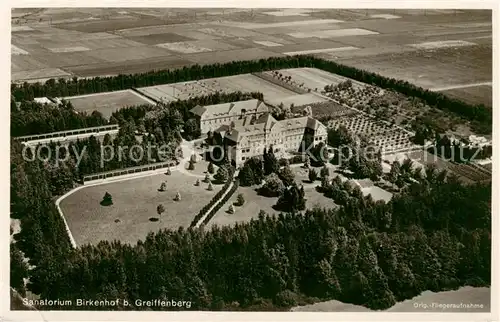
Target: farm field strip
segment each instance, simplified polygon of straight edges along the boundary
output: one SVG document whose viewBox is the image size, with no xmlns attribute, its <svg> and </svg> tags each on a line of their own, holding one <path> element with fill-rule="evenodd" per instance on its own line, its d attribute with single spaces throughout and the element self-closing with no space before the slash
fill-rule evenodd
<svg viewBox="0 0 500 322">
<path fill-rule="evenodd" d="M 272 11 L 266 11 L 261 13 L 264 14 L 274 16 L 309 16 L 309 12 L 310 13 L 314 11 L 311 9 L 303 9 L 287 8 L 287 9 Z"/>
<path fill-rule="evenodd" d="M 348 46 L 344 47 L 330 48 L 320 49 L 316 49 L 300 51 L 288 52 L 284 52 L 283 54 L 291 56 L 296 55 L 312 54 L 321 53 L 329 53 L 336 52 L 349 51 L 359 49 L 358 47 Z"/>
<path fill-rule="evenodd" d="M 391 14 L 374 14 L 369 16 L 372 18 L 376 18 L 387 19 L 387 20 L 392 19 L 399 19 L 403 17 Z"/>
<path fill-rule="evenodd" d="M 293 21 L 287 22 L 265 23 L 250 23 L 242 22 L 224 21 L 220 24 L 247 29 L 259 29 L 263 28 L 286 27 L 291 27 L 308 25 L 325 24 L 331 24 L 342 23 L 342 20 L 334 19 L 314 19 L 316 20 Z"/>
<path fill-rule="evenodd" d="M 75 47 L 65 47 L 53 48 L 49 48 L 50 51 L 54 53 L 61 53 L 74 52 L 85 51 L 89 51 L 90 49 L 86 47 L 81 46 L 77 46 Z"/>
<path fill-rule="evenodd" d="M 295 38 L 308 38 L 312 37 L 325 38 L 338 37 L 351 36 L 374 35 L 380 34 L 377 32 L 360 28 L 351 28 L 349 29 L 341 29 L 327 30 L 319 31 L 305 32 L 301 32 L 289 33 L 289 35 Z"/>
<path fill-rule="evenodd" d="M 27 70 L 12 72 L 11 77 L 12 81 L 37 80 L 37 81 L 42 80 L 47 80 L 51 78 L 57 78 L 65 76 L 72 76 L 72 75 L 60 69 L 56 68 L 41 68 L 43 69 L 31 70 Z"/>
<path fill-rule="evenodd" d="M 14 55 L 27 55 L 30 54 L 26 51 L 12 44 L 11 45 L 11 54 Z"/>
<path fill-rule="evenodd" d="M 277 43 L 270 41 L 258 41 L 254 40 L 253 42 L 258 44 L 261 45 L 268 47 L 284 46 L 282 45 L 284 44 Z"/>
<path fill-rule="evenodd" d="M 425 42 L 417 44 L 410 45 L 408 46 L 414 47 L 420 49 L 433 49 L 444 48 L 455 47 L 468 46 L 472 46 L 476 45 L 475 43 L 461 40 L 451 40 L 447 41 L 439 41 Z"/>
</svg>

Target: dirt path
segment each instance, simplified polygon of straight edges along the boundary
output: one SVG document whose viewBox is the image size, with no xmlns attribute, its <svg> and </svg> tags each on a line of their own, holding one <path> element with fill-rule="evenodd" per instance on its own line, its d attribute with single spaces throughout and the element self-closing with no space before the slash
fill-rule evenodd
<svg viewBox="0 0 500 322">
<path fill-rule="evenodd" d="M 479 82 L 477 83 L 467 84 L 463 84 L 453 85 L 444 87 L 432 88 L 428 90 L 432 91 L 443 91 L 455 89 L 466 88 L 480 86 L 492 86 L 492 82 Z"/>
</svg>

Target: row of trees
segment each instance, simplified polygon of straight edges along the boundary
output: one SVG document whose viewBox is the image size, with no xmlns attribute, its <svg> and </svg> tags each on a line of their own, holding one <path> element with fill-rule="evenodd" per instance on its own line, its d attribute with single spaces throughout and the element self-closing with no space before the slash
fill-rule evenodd
<svg viewBox="0 0 500 322">
<path fill-rule="evenodd" d="M 49 80 L 44 84 L 37 83 L 11 84 L 11 93 L 17 101 L 29 100 L 41 96 L 69 96 L 127 89 L 148 86 L 240 74 L 287 68 L 310 67 L 318 68 L 323 70 L 386 89 L 390 89 L 408 96 L 420 98 L 430 105 L 441 109 L 450 111 L 490 129 L 492 124 L 492 110 L 482 105 L 471 105 L 438 92 L 429 91 L 405 81 L 388 78 L 376 73 L 370 72 L 312 56 L 301 55 L 290 57 L 273 57 L 265 59 L 246 61 L 235 61 L 223 64 L 198 65 L 172 70 L 159 70 L 131 75 L 120 75 L 112 77 L 100 77 L 84 79 L 74 79 L 70 81 L 62 80 Z"/>
<path fill-rule="evenodd" d="M 228 191 L 229 187 L 233 182 L 235 168 L 229 165 L 229 163 L 225 163 L 220 165 L 214 178 L 218 183 L 224 183 L 224 184 L 220 191 L 212 198 L 208 204 L 204 206 L 194 218 L 191 223 L 190 227 L 195 227 L 204 215 L 207 215 L 208 220 L 205 220 L 204 223 L 208 222 L 213 216 L 228 199 L 222 200 L 221 199 L 226 191 Z M 214 207 L 208 215 L 207 213 L 218 201 L 222 201 L 221 202 L 218 207 Z M 230 198 L 236 189 L 232 189 L 228 194 Z M 238 187 L 238 183 L 236 182 L 233 187 Z M 208 173 L 206 178 L 209 178 Z"/>
</svg>

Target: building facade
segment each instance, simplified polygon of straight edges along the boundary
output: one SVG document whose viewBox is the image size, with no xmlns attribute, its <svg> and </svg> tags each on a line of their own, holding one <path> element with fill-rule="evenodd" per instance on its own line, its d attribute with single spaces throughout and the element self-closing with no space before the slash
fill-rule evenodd
<svg viewBox="0 0 500 322">
<path fill-rule="evenodd" d="M 322 123 L 315 119 L 308 116 L 277 121 L 270 113 L 265 113 L 258 117 L 252 116 L 248 116 L 219 127 L 214 134 L 219 137 L 227 148 L 228 157 L 230 161 L 237 165 L 241 165 L 249 158 L 262 155 L 265 148 L 273 147 L 274 152 L 277 157 L 281 157 L 288 152 L 297 152 L 301 146 L 305 136 L 309 136 L 309 142 L 315 145 L 321 142 L 326 142 L 327 136 L 327 129 Z"/>
<path fill-rule="evenodd" d="M 257 99 L 248 100 L 205 106 L 197 106 L 190 110 L 191 113 L 195 115 L 202 134 L 206 134 L 209 130 L 213 132 L 223 125 L 228 125 L 235 121 L 242 120 L 243 118 L 250 117 L 258 118 L 269 111 L 268 107 L 261 101 Z"/>
</svg>

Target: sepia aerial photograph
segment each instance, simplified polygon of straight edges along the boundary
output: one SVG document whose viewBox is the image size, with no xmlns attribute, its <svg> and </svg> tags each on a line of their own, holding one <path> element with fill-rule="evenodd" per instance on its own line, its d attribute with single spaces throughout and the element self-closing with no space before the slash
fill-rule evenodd
<svg viewBox="0 0 500 322">
<path fill-rule="evenodd" d="M 10 8 L 10 283 L 10 311 L 140 311 L 331 312 L 492 313 L 492 300 L 493 64 L 493 11 L 489 9 L 195 8 Z"/>
</svg>

